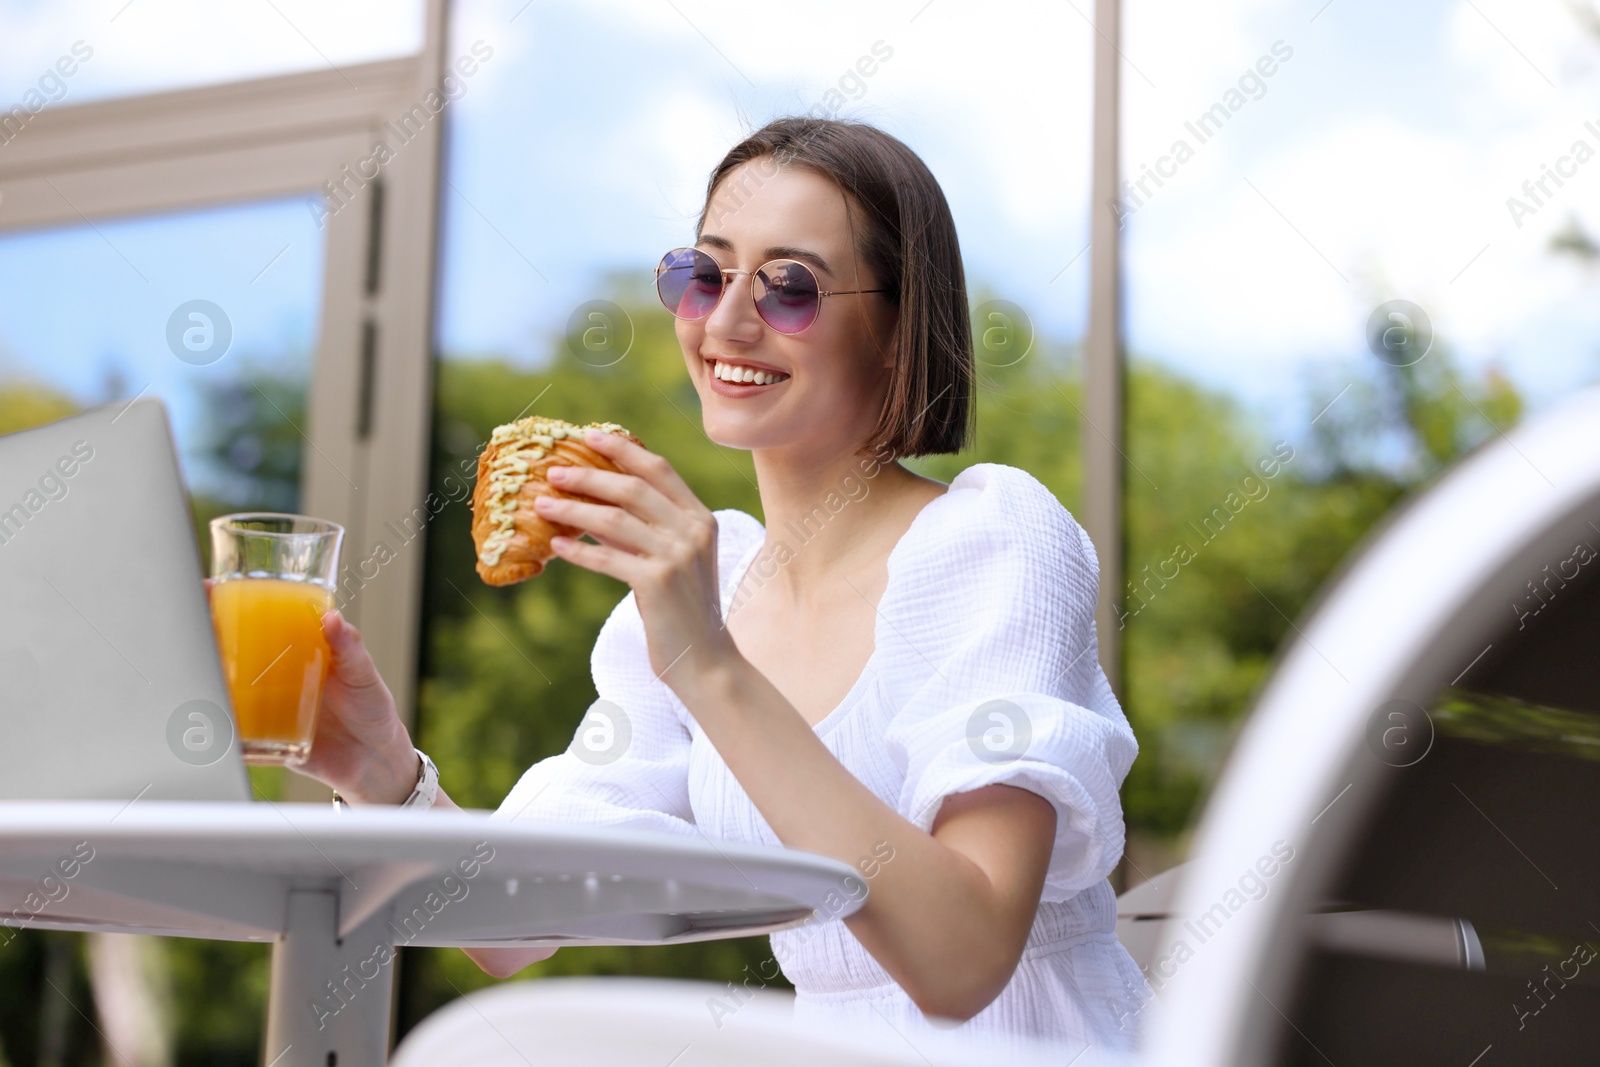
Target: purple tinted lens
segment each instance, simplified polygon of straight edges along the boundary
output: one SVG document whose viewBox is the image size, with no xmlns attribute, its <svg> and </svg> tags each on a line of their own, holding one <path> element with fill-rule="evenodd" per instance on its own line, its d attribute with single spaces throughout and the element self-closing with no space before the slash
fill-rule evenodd
<svg viewBox="0 0 1600 1067">
<path fill-rule="evenodd" d="M 703 318 L 711 312 L 721 295 L 723 278 L 716 263 L 709 255 L 691 247 L 671 250 L 663 258 L 657 272 L 657 287 L 658 295 L 665 307 L 677 317 L 691 319 Z"/>
<path fill-rule="evenodd" d="M 807 328 L 816 318 L 820 300 L 816 277 L 805 265 L 795 261 L 782 261 L 759 271 L 753 281 L 756 307 L 763 320 L 776 331 L 787 334 L 797 333 Z"/>
</svg>

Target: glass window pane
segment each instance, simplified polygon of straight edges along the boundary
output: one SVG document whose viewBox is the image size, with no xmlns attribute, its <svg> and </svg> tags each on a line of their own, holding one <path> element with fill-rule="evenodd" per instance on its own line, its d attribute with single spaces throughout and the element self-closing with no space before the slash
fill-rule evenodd
<svg viewBox="0 0 1600 1067">
<path fill-rule="evenodd" d="M 1600 25 L 1593 2 L 1509 1 L 1195 5 L 1168 0 L 1126 0 L 1123 184 L 1130 381 L 1127 628 L 1130 707 L 1142 747 L 1127 801 L 1134 829 L 1171 842 L 1184 829 L 1280 643 L 1298 639 L 1289 622 L 1377 519 L 1454 459 L 1596 378 L 1600 304 L 1594 298 L 1600 130 L 1593 104 L 1600 79 Z"/>
<path fill-rule="evenodd" d="M 422 50 L 424 0 L 355 0 L 333 4 L 302 0 L 281 0 L 260 4 L 219 4 L 196 0 L 113 0 L 93 5 L 48 3 L 43 0 L 0 0 L 0 107 L 9 112 L 19 106 L 36 113 L 42 105 L 67 104 L 306 71 L 344 68 L 362 63 L 416 53 Z"/>
<path fill-rule="evenodd" d="M 323 269 L 323 237 L 300 198 L 207 210 L 0 234 L 0 353 L 0 432 L 11 432 L 89 405 L 147 394 L 167 403 L 199 521 L 227 511 L 259 507 L 292 510 L 298 499 L 305 398 L 316 334 Z"/>
</svg>

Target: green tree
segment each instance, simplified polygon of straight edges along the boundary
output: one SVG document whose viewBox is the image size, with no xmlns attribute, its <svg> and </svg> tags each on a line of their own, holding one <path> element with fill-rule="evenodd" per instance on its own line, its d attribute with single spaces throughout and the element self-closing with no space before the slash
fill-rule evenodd
<svg viewBox="0 0 1600 1067">
<path fill-rule="evenodd" d="M 14 380 L 0 382 L 0 435 L 28 429 L 61 419 L 78 411 L 78 405 L 69 397 L 47 386 L 30 381 Z"/>
</svg>

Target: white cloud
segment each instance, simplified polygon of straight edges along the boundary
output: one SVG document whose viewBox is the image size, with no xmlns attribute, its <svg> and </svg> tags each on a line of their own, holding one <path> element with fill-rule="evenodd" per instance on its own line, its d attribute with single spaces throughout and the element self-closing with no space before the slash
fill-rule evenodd
<svg viewBox="0 0 1600 1067">
<path fill-rule="evenodd" d="M 700 209 L 710 166 L 724 154 L 739 134 L 726 126 L 726 113 L 711 97 L 687 87 L 664 87 L 663 91 L 601 133 L 593 173 L 607 193 L 616 195 L 618 202 L 681 218 L 684 242 L 691 240 L 692 222 Z"/>
<path fill-rule="evenodd" d="M 1479 80 L 1472 87 L 1477 98 L 1508 116 L 1571 106 L 1573 82 L 1592 79 L 1593 46 L 1577 25 L 1567 4 L 1550 0 L 1461 0 L 1446 19 L 1445 33 L 1453 57 Z"/>
<path fill-rule="evenodd" d="M 1210 104 L 1269 48 L 1276 36 L 1263 27 L 1284 5 L 1273 0 L 1209 0 L 1205 3 L 1186 3 L 1175 0 L 1128 0 L 1124 7 L 1121 51 L 1126 59 L 1122 69 L 1123 108 L 1131 126 L 1138 128 L 1150 123 L 1163 131 L 1191 117 L 1193 112 Z"/>
<path fill-rule="evenodd" d="M 0 100 L 13 101 L 79 39 L 93 49 L 94 55 L 70 81 L 69 102 L 267 76 L 293 71 L 346 66 L 420 50 L 422 39 L 422 0 L 275 0 L 271 3 L 216 3 L 209 0 L 96 0 L 94 4 L 4 3 L 5 32 L 0 39 Z"/>
<path fill-rule="evenodd" d="M 1136 348 L 1258 397 L 1290 391 L 1298 369 L 1334 353 L 1360 354 L 1365 317 L 1379 300 L 1411 298 L 1430 312 L 1436 329 L 1472 365 L 1498 360 L 1531 393 L 1545 395 L 1594 374 L 1590 352 L 1600 334 L 1600 306 L 1591 296 L 1594 279 L 1549 251 L 1550 236 L 1575 216 L 1600 230 L 1600 157 L 1587 164 L 1518 229 L 1504 202 L 1583 137 L 1600 151 L 1600 134 L 1583 126 L 1585 108 L 1600 120 L 1593 95 L 1578 88 L 1594 81 L 1596 48 L 1556 0 L 1512 4 L 1476 0 L 1453 5 L 1436 28 L 1449 47 L 1415 74 L 1428 88 L 1425 100 L 1397 97 L 1387 83 L 1393 72 L 1359 65 L 1360 56 L 1320 56 L 1308 44 L 1262 104 L 1251 103 L 1133 218 L 1129 231 L 1130 326 Z M 1238 29 L 1258 16 L 1261 5 L 1240 0 L 1230 27 L 1201 26 L 1181 4 L 1137 4 L 1168 46 L 1181 35 L 1152 12 L 1190 23 L 1202 46 L 1170 54 L 1185 85 L 1225 85 L 1239 64 Z M 1155 108 L 1144 107 L 1130 136 L 1151 156 L 1131 155 L 1130 167 L 1153 156 L 1170 136 Z M 1529 63 L 1561 79 L 1554 91 Z M 1374 11 L 1350 9 L 1343 18 L 1371 18 Z"/>
</svg>

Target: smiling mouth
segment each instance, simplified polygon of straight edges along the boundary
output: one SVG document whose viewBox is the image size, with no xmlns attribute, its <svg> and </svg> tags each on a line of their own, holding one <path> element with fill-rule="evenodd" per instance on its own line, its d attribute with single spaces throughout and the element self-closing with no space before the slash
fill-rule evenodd
<svg viewBox="0 0 1600 1067">
<path fill-rule="evenodd" d="M 712 376 L 720 380 L 736 385 L 752 385 L 756 386 L 772 384 L 787 380 L 791 376 L 783 373 L 767 371 L 752 367 L 713 359 L 708 361 L 711 365 Z"/>
</svg>

